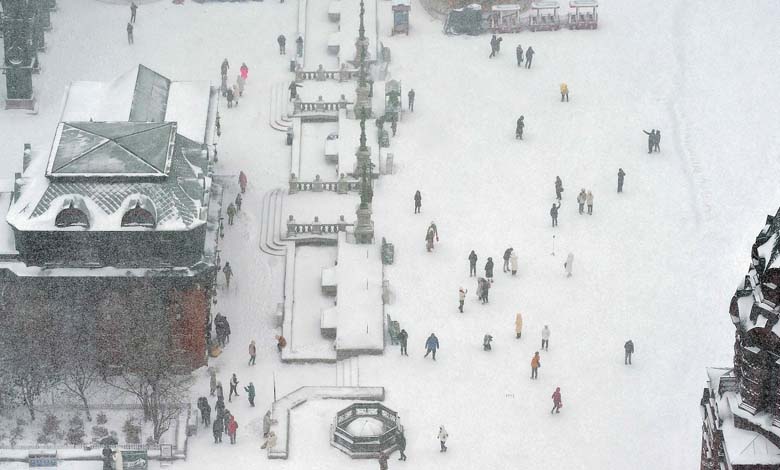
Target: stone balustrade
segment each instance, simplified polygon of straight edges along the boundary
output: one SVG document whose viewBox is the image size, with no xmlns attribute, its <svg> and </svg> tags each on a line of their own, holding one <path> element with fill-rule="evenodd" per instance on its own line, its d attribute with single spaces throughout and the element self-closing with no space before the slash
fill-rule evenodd
<svg viewBox="0 0 780 470">
<path fill-rule="evenodd" d="M 355 80 L 358 78 L 359 70 L 349 70 L 345 69 L 337 70 L 325 70 L 320 68 L 320 69 L 313 71 L 296 70 L 296 81 L 298 82 L 308 80 L 315 80 L 319 81 L 332 80 L 336 80 L 340 82 Z"/>
<path fill-rule="evenodd" d="M 290 237 L 301 234 L 308 234 L 319 235 L 336 234 L 339 232 L 346 231 L 347 226 L 352 226 L 355 224 L 347 223 L 343 215 L 339 216 L 339 221 L 335 223 L 321 223 L 318 216 L 314 216 L 314 221 L 310 223 L 298 223 L 291 214 L 286 222 L 287 230 L 287 237 Z"/>
<path fill-rule="evenodd" d="M 341 109 L 346 109 L 347 105 L 353 103 L 346 100 L 343 94 L 339 101 L 324 101 L 321 95 L 317 101 L 307 102 L 300 100 L 300 96 L 293 101 L 294 109 L 294 114 L 317 112 L 322 113 L 337 113 Z"/>
<path fill-rule="evenodd" d="M 322 181 L 319 175 L 316 176 L 314 181 L 299 181 L 293 172 L 289 180 L 289 194 L 294 194 L 300 191 L 311 191 L 315 192 L 332 191 L 341 194 L 345 194 L 349 192 L 355 192 L 360 190 L 360 182 L 357 180 L 347 180 L 344 174 L 341 175 L 338 181 Z"/>
</svg>

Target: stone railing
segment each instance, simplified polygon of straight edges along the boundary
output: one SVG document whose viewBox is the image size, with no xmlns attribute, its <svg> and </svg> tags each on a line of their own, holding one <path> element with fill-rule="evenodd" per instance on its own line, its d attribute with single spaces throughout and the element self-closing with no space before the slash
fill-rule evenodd
<svg viewBox="0 0 780 470">
<path fill-rule="evenodd" d="M 326 182 L 321 180 L 319 175 L 316 175 L 315 180 L 310 182 L 299 181 L 294 173 L 292 173 L 289 180 L 289 194 L 294 194 L 300 191 L 309 191 L 316 192 L 331 191 L 343 194 L 360 190 L 360 182 L 356 180 L 347 180 L 343 172 L 337 182 Z"/>
<path fill-rule="evenodd" d="M 293 101 L 294 109 L 294 114 L 313 112 L 328 113 L 337 113 L 341 109 L 346 109 L 347 105 L 352 103 L 345 99 L 344 94 L 339 101 L 324 101 L 321 95 L 317 101 L 309 102 L 305 102 L 297 98 Z"/>
<path fill-rule="evenodd" d="M 350 70 L 344 69 L 333 71 L 318 69 L 319 70 L 312 71 L 296 70 L 296 81 L 315 80 L 319 81 L 334 80 L 341 82 L 355 80 L 358 78 L 359 72 L 358 70 Z"/>
<path fill-rule="evenodd" d="M 354 225 L 346 222 L 343 215 L 339 216 L 339 221 L 336 223 L 320 223 L 318 215 L 314 217 L 314 221 L 310 223 L 297 223 L 291 214 L 286 222 L 287 230 L 287 237 L 303 234 L 321 235 L 336 234 L 339 232 L 345 231 L 348 226 Z"/>
</svg>

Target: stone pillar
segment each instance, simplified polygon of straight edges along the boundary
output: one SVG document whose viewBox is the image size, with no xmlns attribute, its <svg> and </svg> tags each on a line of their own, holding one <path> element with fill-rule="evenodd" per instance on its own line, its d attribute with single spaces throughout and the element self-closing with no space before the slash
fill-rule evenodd
<svg viewBox="0 0 780 470">
<path fill-rule="evenodd" d="M 359 206 L 356 212 L 357 218 L 357 223 L 356 221 L 354 232 L 356 243 L 361 244 L 369 244 L 373 242 L 374 229 L 373 222 L 371 219 L 372 210 L 367 207 L 361 207 Z"/>
<path fill-rule="evenodd" d="M 288 194 L 296 194 L 298 191 L 298 181 L 296 176 L 294 172 L 290 174 L 289 185 L 289 189 Z"/>
<path fill-rule="evenodd" d="M 343 82 L 349 79 L 349 75 L 346 69 L 346 63 L 342 63 L 339 72 L 338 71 L 339 82 Z"/>
<path fill-rule="evenodd" d="M 296 114 L 301 113 L 302 109 L 302 102 L 300 96 L 296 96 L 293 101 L 294 109 L 294 114 Z"/>
<path fill-rule="evenodd" d="M 324 103 L 322 95 L 321 95 L 317 97 L 319 98 L 315 104 L 315 110 L 318 112 L 324 112 Z"/>
<path fill-rule="evenodd" d="M 345 216 L 340 214 L 338 223 L 339 231 L 346 231 L 347 224 L 345 220 Z"/>
<path fill-rule="evenodd" d="M 356 119 L 358 119 L 364 115 L 368 118 L 372 115 L 372 107 L 371 100 L 369 96 L 369 88 L 367 84 L 362 85 L 359 83 L 356 89 L 356 100 L 353 109 Z"/>
<path fill-rule="evenodd" d="M 319 81 L 325 81 L 326 77 L 324 68 L 322 64 L 319 64 L 318 68 L 316 72 L 316 80 Z"/>
<path fill-rule="evenodd" d="M 340 98 L 338 103 L 339 109 L 346 109 L 347 101 L 344 94 L 341 94 Z"/>
<path fill-rule="evenodd" d="M 293 215 L 289 215 L 287 223 L 287 237 L 295 236 L 296 232 L 296 223 L 294 218 Z"/>
<path fill-rule="evenodd" d="M 362 40 L 359 36 L 355 42 L 356 51 L 354 60 L 356 63 L 360 63 L 361 57 L 361 49 L 365 54 L 365 60 L 369 60 L 370 56 L 369 51 L 369 39 L 365 37 Z"/>
<path fill-rule="evenodd" d="M 339 179 L 337 183 L 337 193 L 340 194 L 347 194 L 349 190 L 348 182 L 347 181 L 344 173 L 341 173 Z"/>
<path fill-rule="evenodd" d="M 322 230 L 320 221 L 318 216 L 315 216 L 313 221 L 311 225 L 311 230 L 312 234 L 318 235 L 322 234 Z"/>
<path fill-rule="evenodd" d="M 312 191 L 315 192 L 322 192 L 323 190 L 323 182 L 322 182 L 319 174 L 317 174 L 313 183 L 312 184 Z"/>
</svg>

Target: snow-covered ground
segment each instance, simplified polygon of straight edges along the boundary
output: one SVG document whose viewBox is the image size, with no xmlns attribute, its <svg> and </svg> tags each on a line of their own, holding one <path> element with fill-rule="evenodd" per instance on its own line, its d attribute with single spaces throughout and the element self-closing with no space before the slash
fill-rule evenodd
<svg viewBox="0 0 780 470">
<path fill-rule="evenodd" d="M 698 465 L 700 438 L 699 402 L 706 366 L 731 364 L 733 332 L 726 310 L 735 284 L 744 273 L 751 243 L 767 214 L 776 211 L 780 109 L 772 102 L 772 81 L 780 71 L 774 48 L 780 4 L 768 1 L 721 4 L 696 0 L 666 2 L 601 0 L 599 30 L 505 34 L 500 56 L 489 60 L 489 37 L 447 37 L 416 1 L 412 3 L 410 36 L 390 37 L 391 2 L 378 1 L 379 39 L 392 49 L 391 75 L 417 94 L 415 113 L 406 113 L 392 144 L 398 171 L 376 185 L 373 205 L 376 234 L 395 244 L 395 264 L 386 270 L 394 298 L 392 314 L 410 334 L 410 357 L 401 357 L 393 346 L 382 356 L 360 358 L 360 385 L 386 386 L 386 405 L 398 411 L 407 430 L 409 460 L 391 468 L 630 468 L 684 469 Z M 290 460 L 267 462 L 259 447 L 260 418 L 273 398 L 274 380 L 278 397 L 303 385 L 335 385 L 334 365 L 286 365 L 279 362 L 273 338 L 281 259 L 259 253 L 260 202 L 264 191 L 287 184 L 289 156 L 283 135 L 267 127 L 270 85 L 290 78 L 287 56 L 279 56 L 275 36 L 285 31 L 291 52 L 297 21 L 297 2 L 145 3 L 139 8 L 133 47 L 126 44 L 127 5 L 72 0 L 59 3 L 35 85 L 41 108 L 37 117 L 18 111 L 0 111 L 1 157 L 9 174 L 20 169 L 23 142 L 31 142 L 38 158 L 45 156 L 55 130 L 65 84 L 71 80 L 112 80 L 141 62 L 174 80 L 219 80 L 218 65 L 227 56 L 232 76 L 244 60 L 251 70 L 241 106 L 223 112 L 218 174 L 248 173 L 250 183 L 237 224 L 227 228 L 222 258 L 232 263 L 236 278 L 216 307 L 232 321 L 231 343 L 214 363 L 225 386 L 234 371 L 244 387 L 251 379 L 259 390 L 254 409 L 242 397 L 227 406 L 239 419 L 238 444 L 215 446 L 205 429 L 190 441 L 188 461 L 173 464 L 183 468 L 376 468 L 376 461 L 352 461 L 324 441 L 339 402 L 309 403 L 293 411 Z M 466 259 L 471 248 L 478 252 L 480 273 L 488 255 L 496 262 L 496 280 L 487 306 L 477 303 Z M 550 351 L 543 353 L 538 382 L 529 380 L 529 364 L 544 323 L 551 326 Z M 562 177 L 565 191 L 557 230 L 548 226 L 555 175 Z M 521 271 L 513 278 L 500 272 L 502 252 L 511 245 L 519 254 Z M 577 215 L 574 198 L 581 187 L 595 194 L 594 216 Z M 513 51 L 518 42 L 537 51 L 531 70 L 517 68 Z M 643 129 L 662 129 L 661 154 L 647 155 Z M 424 229 L 434 219 L 442 239 L 432 254 L 424 252 Z M 435 331 L 442 345 L 436 362 L 422 358 L 424 339 Z M 440 455 L 435 437 L 441 423 L 450 431 L 449 453 Z M 325 221 L 337 219 L 327 202 L 305 210 Z M 562 388 L 564 407 L 560 415 L 549 416 L 554 387 Z M 635 342 L 634 366 L 621 365 L 623 341 Z M 247 367 L 246 346 L 254 338 L 258 344 L 258 365 Z M 569 251 L 575 253 L 574 277 L 565 279 L 562 262 Z M 514 339 L 514 316 L 521 311 L 525 319 L 523 339 Z M 457 287 L 469 288 L 464 315 L 457 312 Z M 615 194 L 617 167 L 627 171 L 624 194 Z M 525 141 L 514 140 L 514 122 L 525 115 Z M 484 353 L 479 345 L 485 332 L 495 336 L 494 351 Z M 201 370 L 193 398 L 207 392 L 207 374 Z M 422 215 L 412 214 L 414 190 L 423 192 Z M 558 84 L 569 84 L 571 103 L 559 103 Z M 355 207 L 355 196 L 343 196 L 344 206 Z"/>
</svg>

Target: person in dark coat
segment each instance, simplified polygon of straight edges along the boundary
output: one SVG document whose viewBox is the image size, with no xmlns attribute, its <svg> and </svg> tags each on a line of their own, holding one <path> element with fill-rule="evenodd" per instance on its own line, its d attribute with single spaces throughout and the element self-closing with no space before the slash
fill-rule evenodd
<svg viewBox="0 0 780 470">
<path fill-rule="evenodd" d="M 210 414 L 211 408 L 206 397 L 200 397 L 197 402 L 197 406 L 201 414 L 202 422 L 205 426 L 210 425 Z"/>
<path fill-rule="evenodd" d="M 395 117 L 395 115 L 391 121 L 391 126 L 392 134 L 393 138 L 396 134 L 397 132 L 397 117 L 396 119 Z"/>
<path fill-rule="evenodd" d="M 229 67 L 229 63 L 227 58 L 225 58 L 221 64 L 221 75 L 226 76 L 228 73 Z"/>
<path fill-rule="evenodd" d="M 624 360 L 624 364 L 628 365 L 632 365 L 631 360 L 632 355 L 634 352 L 634 346 L 633 341 L 629 339 L 624 345 L 625 355 Z"/>
<path fill-rule="evenodd" d="M 415 202 L 414 208 L 415 212 L 413 213 L 420 213 L 421 205 L 421 198 L 422 200 L 421 194 L 419 190 L 417 190 L 414 196 L 414 204 Z"/>
<path fill-rule="evenodd" d="M 655 138 L 653 147 L 653 151 L 658 152 L 660 152 L 660 146 L 661 134 L 660 130 L 656 130 Z"/>
<path fill-rule="evenodd" d="M 107 445 L 103 448 L 102 452 L 103 470 L 113 470 L 112 456 L 113 454 L 111 449 Z"/>
<path fill-rule="evenodd" d="M 517 66 L 522 66 L 523 62 L 523 51 L 522 47 L 519 43 L 516 49 Z"/>
<path fill-rule="evenodd" d="M 509 247 L 511 248 L 506 249 L 503 255 L 503 261 L 504 259 L 503 268 L 503 272 L 508 272 L 510 271 L 509 262 L 511 254 L 512 254 L 513 248 Z"/>
<path fill-rule="evenodd" d="M 405 329 L 402 329 L 399 334 L 399 339 L 400 345 L 401 355 L 404 355 L 408 356 L 407 348 L 408 334 Z"/>
<path fill-rule="evenodd" d="M 296 40 L 297 55 L 302 58 L 303 52 L 303 43 L 304 41 L 301 35 Z"/>
<path fill-rule="evenodd" d="M 484 268 L 485 270 L 485 276 L 488 280 L 489 282 L 493 282 L 493 272 L 494 264 L 492 258 L 493 257 L 488 257 L 488 259 L 486 263 Z"/>
<path fill-rule="evenodd" d="M 227 212 L 226 210 L 228 217 L 228 225 L 233 225 L 234 218 L 236 214 L 237 210 L 236 211 L 236 207 L 232 202 L 228 205 Z"/>
<path fill-rule="evenodd" d="M 223 419 L 216 419 L 213 421 L 212 428 L 215 443 L 222 443 L 223 423 Z"/>
<path fill-rule="evenodd" d="M 558 224 L 558 219 L 557 221 L 558 214 L 558 210 L 560 207 L 561 203 L 560 202 L 556 205 L 554 202 L 550 210 L 550 214 L 552 221 L 552 227 L 556 227 Z"/>
<path fill-rule="evenodd" d="M 643 130 L 643 131 L 647 136 L 648 134 L 648 153 L 652 153 L 655 143 L 655 130 L 653 129 L 648 133 L 647 131 Z"/>
<path fill-rule="evenodd" d="M 131 13 L 130 22 L 135 24 L 138 6 L 133 2 L 132 1 L 130 7 Z"/>
<path fill-rule="evenodd" d="M 397 447 L 400 453 L 400 456 L 398 460 L 403 461 L 407 460 L 405 453 L 406 444 L 406 440 L 405 436 L 403 432 L 399 431 L 397 435 L 396 440 Z"/>
<path fill-rule="evenodd" d="M 622 192 L 624 182 L 624 178 L 626 174 L 621 167 L 619 170 L 617 174 L 617 192 L 620 193 Z"/>
<path fill-rule="evenodd" d="M 414 112 L 414 107 L 415 93 L 414 89 L 410 89 L 408 93 L 408 107 L 410 112 Z"/>
<path fill-rule="evenodd" d="M 526 52 L 526 68 L 530 70 L 532 61 L 535 51 L 529 46 Z"/>
<path fill-rule="evenodd" d="M 562 197 L 561 195 L 564 190 L 563 191 L 562 181 L 559 176 L 556 176 L 555 185 L 556 199 L 561 202 Z"/>
<path fill-rule="evenodd" d="M 255 389 L 255 388 L 252 382 L 250 382 L 248 386 L 244 387 L 244 388 L 248 395 L 248 400 L 250 404 L 251 407 L 254 407 Z"/>
<path fill-rule="evenodd" d="M 476 276 L 476 266 L 478 258 L 477 255 L 473 249 L 468 257 L 468 258 L 470 266 L 470 277 L 475 276 Z"/>
<path fill-rule="evenodd" d="M 225 276 L 226 284 L 226 285 L 229 290 L 230 280 L 233 274 L 232 269 L 232 268 L 229 263 L 230 262 L 226 262 L 225 266 L 223 268 L 223 272 Z M 226 339 L 228 335 L 230 334 L 226 334 Z"/>
<path fill-rule="evenodd" d="M 496 56 L 497 52 L 498 44 L 498 40 L 495 34 L 493 34 L 491 39 L 490 42 L 491 49 L 491 53 L 488 58 L 492 58 Z"/>
<path fill-rule="evenodd" d="M 298 96 L 297 90 L 298 88 L 302 88 L 304 86 L 299 84 L 294 81 L 292 81 L 288 88 L 290 93 L 289 99 L 290 101 L 295 100 Z"/>
<path fill-rule="evenodd" d="M 427 338 L 425 345 L 426 349 L 426 354 L 423 356 L 426 357 L 432 353 L 433 359 L 435 362 L 436 358 L 436 352 L 439 347 L 439 343 L 437 338 L 434 333 L 430 333 L 432 334 Z"/>
<path fill-rule="evenodd" d="M 237 386 L 239 382 L 235 373 L 233 373 L 229 383 L 230 386 L 229 393 L 228 401 L 230 402 L 234 393 L 238 398 L 239 394 L 237 392 Z"/>
<path fill-rule="evenodd" d="M 522 140 L 523 138 L 524 122 L 524 116 L 520 116 L 517 121 L 516 126 L 516 139 Z"/>
<path fill-rule="evenodd" d="M 483 338 L 483 349 L 484 351 L 488 351 L 492 350 L 492 348 L 491 343 L 493 339 L 492 335 L 488 334 L 485 334 Z"/>
<path fill-rule="evenodd" d="M 129 21 L 126 28 L 128 44 L 132 45 L 133 43 L 134 45 L 133 30 L 133 26 Z"/>
<path fill-rule="evenodd" d="M 228 87 L 226 91 L 227 107 L 232 109 L 233 105 L 234 97 L 234 93 L 232 88 Z"/>
<path fill-rule="evenodd" d="M 277 37 L 277 41 L 279 46 L 280 55 L 282 55 L 286 54 L 286 40 L 285 35 L 281 34 Z"/>
</svg>

